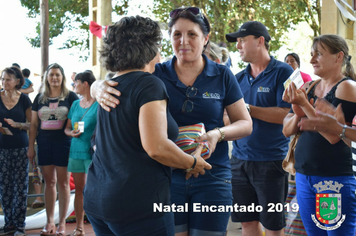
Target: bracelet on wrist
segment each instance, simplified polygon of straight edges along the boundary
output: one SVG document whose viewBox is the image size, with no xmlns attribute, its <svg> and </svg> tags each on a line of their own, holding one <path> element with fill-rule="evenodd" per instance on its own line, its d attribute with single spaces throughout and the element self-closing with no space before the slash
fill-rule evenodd
<svg viewBox="0 0 356 236">
<path fill-rule="evenodd" d="M 343 127 L 342 133 L 340 134 L 339 135 L 340 139 L 342 139 L 342 140 L 346 138 L 345 134 L 347 126 L 346 123 Z"/>
<path fill-rule="evenodd" d="M 187 169 L 186 168 L 186 172 L 190 172 L 191 171 L 195 168 L 197 160 L 195 156 L 195 155 L 192 154 L 191 156 L 194 158 L 194 162 L 191 168 Z"/>
<path fill-rule="evenodd" d="M 251 113 L 251 111 L 250 106 L 247 102 L 245 105 L 247 110 L 250 115 Z"/>
<path fill-rule="evenodd" d="M 225 137 L 225 133 L 224 132 L 221 128 L 217 127 L 214 129 L 217 129 L 220 133 L 221 135 L 218 141 L 219 142 L 223 141 Z"/>
<path fill-rule="evenodd" d="M 20 127 L 19 128 L 21 131 L 23 128 L 22 123 L 19 122 Z"/>
</svg>

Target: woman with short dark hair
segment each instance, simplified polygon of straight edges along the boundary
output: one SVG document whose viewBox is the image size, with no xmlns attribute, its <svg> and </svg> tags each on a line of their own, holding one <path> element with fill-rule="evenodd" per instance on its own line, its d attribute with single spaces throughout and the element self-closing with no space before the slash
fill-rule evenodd
<svg viewBox="0 0 356 236">
<path fill-rule="evenodd" d="M 3 89 L 0 93 L 0 183 L 0 193 L 1 203 L 5 221 L 5 225 L 0 230 L 0 235 L 15 233 L 15 235 L 25 235 L 25 222 L 27 205 L 28 183 L 28 159 L 26 155 L 28 146 L 28 138 L 26 130 L 30 128 L 31 112 L 31 101 L 27 96 L 19 91 L 24 83 L 24 79 L 20 70 L 16 67 L 10 67 L 4 69 L 1 74 L 1 78 Z"/>
<path fill-rule="evenodd" d="M 68 167 L 68 172 L 71 172 L 74 180 L 75 188 L 75 193 L 74 206 L 76 218 L 76 228 L 69 236 L 81 236 L 85 234 L 84 229 L 83 191 L 86 183 L 87 173 L 92 160 L 90 140 L 96 126 L 97 120 L 97 111 L 98 103 L 90 95 L 90 85 L 96 80 L 92 72 L 87 70 L 83 72 L 76 74 L 74 81 L 74 93 L 81 95 L 81 99 L 74 101 L 69 111 L 66 127 L 64 131 L 67 136 L 72 137 L 69 156 Z"/>
<path fill-rule="evenodd" d="M 206 15 L 198 7 L 181 7 L 170 12 L 169 33 L 173 50 L 175 55 L 170 61 L 156 65 L 154 75 L 158 76 L 165 85 L 171 99 L 168 107 L 172 116 L 179 126 L 185 126 L 204 123 L 207 132 L 198 138 L 196 142 L 207 141 L 210 146 L 209 160 L 206 161 L 214 167 L 210 170 L 206 170 L 206 175 L 197 175 L 193 178 L 186 179 L 186 172 L 181 169 L 175 169 L 172 173 L 171 200 L 175 205 L 186 205 L 190 206 L 182 212 L 175 212 L 175 231 L 177 235 L 225 235 L 230 214 L 228 210 L 221 212 L 195 212 L 192 204 L 198 204 L 205 207 L 228 206 L 232 204 L 231 168 L 228 153 L 228 145 L 227 141 L 239 139 L 252 133 L 252 122 L 245 105 L 242 93 L 234 75 L 229 68 L 209 60 L 204 53 L 209 41 L 210 25 Z M 91 90 L 99 95 L 96 97 L 102 107 L 108 108 L 107 104 L 114 107 L 119 103 L 117 97 L 111 97 L 106 91 L 112 92 L 119 96 L 112 88 L 107 88 L 106 82 L 101 82 L 98 91 Z M 224 108 L 226 108 L 231 124 L 225 126 L 223 120 Z M 124 99 L 123 85 L 119 83 L 118 87 L 122 93 L 120 100 Z M 121 102 L 116 109 L 126 105 Z M 195 174 L 189 171 L 189 175 Z"/>
<path fill-rule="evenodd" d="M 185 153 L 176 146 L 174 142 L 178 133 L 178 127 L 167 108 L 171 102 L 163 82 L 151 73 L 155 70 L 155 64 L 159 62 L 162 35 L 158 23 L 148 18 L 136 16 L 122 18 L 108 29 L 101 52 L 101 57 L 103 64 L 107 69 L 116 73 L 112 80 L 119 83 L 122 94 L 121 105 L 108 113 L 101 107 L 98 111 L 98 117 L 95 142 L 96 146 L 92 164 L 89 169 L 87 181 L 84 192 L 84 209 L 97 235 L 155 235 L 159 236 L 174 235 L 174 221 L 172 212 L 165 212 L 161 209 L 170 205 L 170 197 L 171 167 L 191 171 L 191 173 L 202 174 L 211 167 L 200 155 L 202 150 L 201 146 L 191 155 Z"/>
</svg>

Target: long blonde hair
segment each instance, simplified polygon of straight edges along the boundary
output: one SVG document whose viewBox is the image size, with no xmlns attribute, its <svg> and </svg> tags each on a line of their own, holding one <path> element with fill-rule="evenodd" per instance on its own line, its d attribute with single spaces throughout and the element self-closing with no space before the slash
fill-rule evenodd
<svg viewBox="0 0 356 236">
<path fill-rule="evenodd" d="M 64 101 L 67 96 L 69 95 L 69 91 L 66 86 L 66 79 L 63 68 L 58 64 L 57 63 L 53 63 L 48 66 L 44 74 L 44 78 L 43 85 L 41 89 L 41 94 L 39 98 L 39 102 L 42 103 L 47 103 L 51 93 L 50 84 L 49 86 L 48 77 L 49 71 L 52 69 L 60 69 L 63 78 L 62 80 L 61 89 L 61 93 L 58 98 L 58 101 Z"/>
</svg>

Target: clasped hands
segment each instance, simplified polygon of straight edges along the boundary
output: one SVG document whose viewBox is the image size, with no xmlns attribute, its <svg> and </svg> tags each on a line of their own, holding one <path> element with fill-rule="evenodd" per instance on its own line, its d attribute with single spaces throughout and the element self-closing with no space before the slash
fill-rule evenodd
<svg viewBox="0 0 356 236">
<path fill-rule="evenodd" d="M 303 111 L 302 107 L 308 105 L 309 103 L 313 105 L 314 101 L 312 98 L 309 102 L 308 97 L 306 92 L 304 88 L 297 89 L 294 83 L 293 82 L 289 84 L 289 85 L 285 90 L 282 97 L 282 100 L 291 104 L 292 104 L 292 108 L 294 112 L 294 114 L 298 116 L 299 117 L 304 117 L 305 115 L 304 111 Z"/>
</svg>

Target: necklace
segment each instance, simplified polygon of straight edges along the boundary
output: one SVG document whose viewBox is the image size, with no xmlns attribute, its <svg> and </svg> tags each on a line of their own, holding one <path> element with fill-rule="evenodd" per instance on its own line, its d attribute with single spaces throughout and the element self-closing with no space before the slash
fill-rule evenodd
<svg viewBox="0 0 356 236">
<path fill-rule="evenodd" d="M 81 107 L 85 109 L 90 107 L 93 103 L 93 101 L 87 101 L 85 104 L 83 100 L 82 99 L 81 104 L 82 106 Z"/>
</svg>

